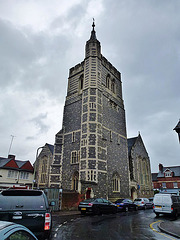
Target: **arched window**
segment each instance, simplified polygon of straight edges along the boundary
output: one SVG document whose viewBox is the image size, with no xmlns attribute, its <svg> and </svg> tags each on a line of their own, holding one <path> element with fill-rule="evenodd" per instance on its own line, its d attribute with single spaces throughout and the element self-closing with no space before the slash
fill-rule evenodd
<svg viewBox="0 0 180 240">
<path fill-rule="evenodd" d="M 72 183 L 72 189 L 77 191 L 78 189 L 79 176 L 78 172 L 76 172 L 73 174 Z"/>
<path fill-rule="evenodd" d="M 109 90 L 110 86 L 110 75 L 108 74 L 106 78 L 106 86 Z"/>
<path fill-rule="evenodd" d="M 79 90 L 82 90 L 83 88 L 83 75 L 81 75 L 79 79 Z"/>
<path fill-rule="evenodd" d="M 120 178 L 118 174 L 116 173 L 115 173 L 112 180 L 112 188 L 113 192 L 120 192 Z"/>
<path fill-rule="evenodd" d="M 116 91 L 115 80 L 114 78 L 111 82 L 111 90 L 114 94 Z"/>
</svg>

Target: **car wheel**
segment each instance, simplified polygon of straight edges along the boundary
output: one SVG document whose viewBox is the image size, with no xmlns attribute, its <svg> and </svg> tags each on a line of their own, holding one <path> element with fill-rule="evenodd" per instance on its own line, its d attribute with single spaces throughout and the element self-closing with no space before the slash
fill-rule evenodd
<svg viewBox="0 0 180 240">
<path fill-rule="evenodd" d="M 177 219 L 178 218 L 178 214 L 177 209 L 173 214 L 174 218 Z"/>
<path fill-rule="evenodd" d="M 115 206 L 112 211 L 112 213 L 116 214 L 117 212 L 117 208 Z"/>
<path fill-rule="evenodd" d="M 125 212 L 128 212 L 128 207 L 125 207 Z"/>
<path fill-rule="evenodd" d="M 100 208 L 96 207 L 93 212 L 95 215 L 100 215 L 101 213 Z"/>
<path fill-rule="evenodd" d="M 156 216 L 159 217 L 159 213 L 156 213 L 155 211 Z"/>
</svg>

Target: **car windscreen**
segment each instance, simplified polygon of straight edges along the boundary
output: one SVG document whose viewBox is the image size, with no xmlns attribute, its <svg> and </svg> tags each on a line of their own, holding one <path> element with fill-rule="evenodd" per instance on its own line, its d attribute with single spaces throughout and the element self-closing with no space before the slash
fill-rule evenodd
<svg viewBox="0 0 180 240">
<path fill-rule="evenodd" d="M 86 199 L 82 202 L 88 203 L 92 202 L 96 199 L 89 198 L 91 199 Z"/>
<path fill-rule="evenodd" d="M 139 198 L 137 199 L 133 200 L 135 201 L 141 201 L 141 199 Z"/>
<path fill-rule="evenodd" d="M 123 199 L 119 199 L 114 202 L 116 203 L 121 203 L 125 200 Z"/>
<path fill-rule="evenodd" d="M 20 194 L 15 195 L 15 196 L 11 194 L 11 195 L 6 194 L 4 195 L 0 194 L 0 211 L 14 210 L 18 211 L 23 210 L 45 210 L 46 208 L 45 204 L 44 197 L 42 194 L 38 196 L 34 195 L 28 195 L 30 194 L 24 195 Z"/>
</svg>

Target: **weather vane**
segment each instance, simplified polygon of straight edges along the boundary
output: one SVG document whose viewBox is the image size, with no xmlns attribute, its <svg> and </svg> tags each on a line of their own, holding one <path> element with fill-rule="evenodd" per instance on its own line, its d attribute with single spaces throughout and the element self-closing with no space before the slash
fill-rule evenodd
<svg viewBox="0 0 180 240">
<path fill-rule="evenodd" d="M 93 25 L 92 23 L 93 30 L 94 32 L 95 23 L 95 19 L 93 17 Z"/>
</svg>

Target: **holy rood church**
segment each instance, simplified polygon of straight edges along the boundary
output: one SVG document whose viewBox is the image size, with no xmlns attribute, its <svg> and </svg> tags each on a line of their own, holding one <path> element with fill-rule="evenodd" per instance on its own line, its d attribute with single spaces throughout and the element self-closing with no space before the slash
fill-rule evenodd
<svg viewBox="0 0 180 240">
<path fill-rule="evenodd" d="M 86 193 L 86 197 L 92 196 L 113 199 L 121 197 L 126 197 L 130 196 L 129 175 L 128 148 L 126 129 L 125 110 L 122 95 L 121 73 L 101 54 L 101 46 L 96 37 L 95 26 L 93 21 L 90 39 L 86 42 L 85 53 L 85 59 L 74 67 L 69 70 L 68 87 L 64 110 L 62 129 L 56 135 L 55 140 L 53 161 L 50 172 L 50 187 L 57 187 L 69 190 L 76 190 L 82 193 Z"/>
</svg>

